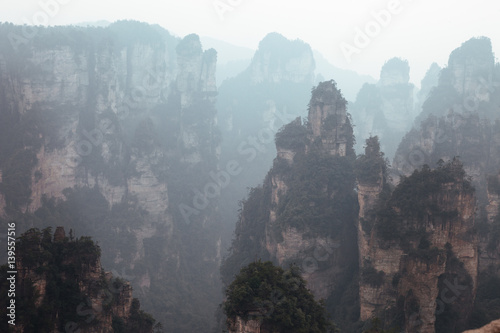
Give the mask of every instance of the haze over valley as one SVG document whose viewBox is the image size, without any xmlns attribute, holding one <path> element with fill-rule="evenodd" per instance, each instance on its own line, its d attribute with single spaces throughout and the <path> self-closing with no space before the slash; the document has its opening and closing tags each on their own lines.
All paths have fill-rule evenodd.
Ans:
<svg viewBox="0 0 500 333">
<path fill-rule="evenodd" d="M 143 2 L 32 0 L 0 4 L 0 183 L 1 267 L 0 296 L 1 332 L 190 332 L 273 333 L 284 332 L 421 333 L 500 332 L 500 76 L 498 22 L 500 5 L 488 2 L 468 3 L 397 0 L 348 3 L 233 1 Z"/>
</svg>

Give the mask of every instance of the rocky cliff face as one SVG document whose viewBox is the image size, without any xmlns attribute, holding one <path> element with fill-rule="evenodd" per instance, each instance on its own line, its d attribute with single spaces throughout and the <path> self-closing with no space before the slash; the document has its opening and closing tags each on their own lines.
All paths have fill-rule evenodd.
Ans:
<svg viewBox="0 0 500 333">
<path fill-rule="evenodd" d="M 437 87 L 439 80 L 439 75 L 442 69 L 437 63 L 433 63 L 429 68 L 421 82 L 420 89 L 417 94 L 416 99 L 415 110 L 415 114 L 418 115 L 422 110 L 423 104 L 427 99 L 434 88 Z"/>
<path fill-rule="evenodd" d="M 261 330 L 261 323 L 257 320 L 248 320 L 246 321 L 239 317 L 235 317 L 237 318 L 230 324 L 228 328 L 230 333 L 264 333 L 265 331 L 266 330 Z"/>
<path fill-rule="evenodd" d="M 361 320 L 366 320 L 375 316 L 388 319 L 395 316 L 395 312 L 401 311 L 400 316 L 404 316 L 404 327 L 406 332 L 435 332 L 440 323 L 441 308 L 450 307 L 461 315 L 459 322 L 463 326 L 470 315 L 477 286 L 478 258 L 478 242 L 473 233 L 476 203 L 471 185 L 464 177 L 462 167 L 458 161 L 455 161 L 434 171 L 427 170 L 417 171 L 410 177 L 401 181 L 384 205 L 381 193 L 389 191 L 382 175 L 375 177 L 376 181 L 359 185 L 358 198 L 360 205 L 360 216 L 358 226 L 358 241 L 361 270 L 360 289 L 360 312 Z M 460 285 L 453 296 L 445 299 L 446 288 L 458 281 Z M 463 303 L 459 305 L 451 303 L 458 299 Z"/>
<path fill-rule="evenodd" d="M 494 72 L 495 60 L 492 50 L 490 40 L 484 37 L 479 38 L 474 38 L 462 44 L 460 48 L 455 49 L 450 55 L 448 66 L 448 70 L 452 73 L 449 82 L 459 94 L 466 96 L 472 92 L 475 92 L 475 97 L 481 101 L 489 101 L 489 97 L 491 92 L 484 88 L 484 83 L 477 79 L 482 76 L 485 80 Z"/>
<path fill-rule="evenodd" d="M 356 125 L 355 130 L 355 135 L 361 142 L 370 135 L 376 135 L 381 139 L 382 148 L 387 155 L 392 157 L 396 150 L 397 144 L 401 139 L 415 117 L 413 95 L 414 86 L 409 81 L 409 72 L 410 68 L 407 61 L 397 58 L 392 58 L 384 64 L 381 70 L 380 79 L 377 84 L 365 84 L 358 94 L 356 100 L 351 106 L 351 112 Z M 359 151 L 362 147 L 358 144 L 357 148 Z"/>
<path fill-rule="evenodd" d="M 192 106 L 196 94 L 212 94 L 216 93 L 215 78 L 216 55 L 213 50 L 203 53 L 197 36 L 191 35 L 181 42 L 179 52 L 171 52 L 177 43 L 166 31 L 155 36 L 158 44 L 136 41 L 121 46 L 119 39 L 106 44 L 90 45 L 84 50 L 76 50 L 71 46 L 61 46 L 55 49 L 32 46 L 32 55 L 27 59 L 29 66 L 39 75 L 35 75 L 26 68 L 20 73 L 14 71 L 13 59 L 4 58 L 6 71 L 0 74 L 4 98 L 1 104 L 11 106 L 13 111 L 24 114 L 39 107 L 41 113 L 58 115 L 54 137 L 48 138 L 37 153 L 38 164 L 33 168 L 29 211 L 33 212 L 40 207 L 42 194 L 63 199 L 62 190 L 67 187 L 100 185 L 107 200 L 112 204 L 121 202 L 125 195 L 136 195 L 146 210 L 163 219 L 168 203 L 167 184 L 162 184 L 153 173 L 151 160 L 159 160 L 165 153 L 158 148 L 146 155 L 136 153 L 129 157 L 136 163 L 138 176 L 121 179 L 119 185 L 111 183 L 103 174 L 91 175 L 91 170 L 82 168 L 82 160 L 97 150 L 107 165 L 124 158 L 123 145 L 117 138 L 127 122 L 150 116 L 151 111 L 154 107 L 166 102 L 173 91 L 179 92 L 182 109 Z M 189 126 L 184 126 L 182 135 L 184 148 L 197 150 L 199 139 Z M 89 117 L 90 129 L 82 129 L 82 117 Z M 195 163 L 201 160 L 199 151 L 188 158 Z M 50 139 L 58 140 L 59 145 L 55 150 L 51 145 Z M 34 173 L 43 175 L 35 178 Z"/>
<path fill-rule="evenodd" d="M 236 161 L 241 167 L 240 173 L 234 177 L 221 193 L 221 201 L 225 203 L 220 209 L 221 217 L 226 227 L 224 240 L 231 239 L 234 228 L 234 217 L 238 215 L 238 201 L 247 196 L 247 189 L 261 184 L 277 155 L 292 161 L 294 153 L 291 149 L 281 149 L 277 152 L 273 140 L 276 133 L 281 127 L 299 117 L 307 116 L 307 104 L 310 99 L 310 92 L 313 85 L 315 64 L 311 47 L 300 40 L 289 40 L 276 33 L 270 33 L 262 40 L 249 66 L 242 72 L 233 78 L 225 80 L 220 87 L 217 99 L 218 121 L 221 131 L 221 136 L 231 140 L 222 140 L 220 160 L 221 165 Z M 223 247 L 230 247 L 227 242 Z"/>
<path fill-rule="evenodd" d="M 382 101 L 382 109 L 389 130 L 403 131 L 407 129 L 407 124 L 411 122 L 415 115 L 413 109 L 413 94 L 414 86 L 409 81 L 409 66 L 406 61 L 396 58 L 392 58 L 384 65 L 381 70 L 380 80 L 377 85 L 380 90 Z"/>
<path fill-rule="evenodd" d="M 478 329 L 473 330 L 469 330 L 462 332 L 465 333 L 495 333 L 500 332 L 500 320 L 496 320 Z"/>
<path fill-rule="evenodd" d="M 483 216 L 483 223 L 479 226 L 480 252 L 480 271 L 485 271 L 491 267 L 497 266 L 500 261 L 500 244 L 497 232 L 500 214 L 500 189 L 498 185 L 500 182 L 500 174 L 489 176 L 488 180 L 487 193 L 488 203 L 485 208 L 485 216 Z"/>
<path fill-rule="evenodd" d="M 77 232 L 91 235 L 101 242 L 105 251 L 103 261 L 110 268 L 134 277 L 132 283 L 145 299 L 145 307 L 152 307 L 150 293 L 168 298 L 161 285 L 175 283 L 176 277 L 165 267 L 175 262 L 174 269 L 179 275 L 184 261 L 194 265 L 207 265 L 207 272 L 212 272 L 211 290 L 216 290 L 220 245 L 217 227 L 210 225 L 212 236 L 205 244 L 205 257 L 197 259 L 185 257 L 194 255 L 174 240 L 183 239 L 185 245 L 192 241 L 184 227 L 192 223 L 209 225 L 214 212 L 215 200 L 198 209 L 193 208 L 193 191 L 207 184 L 209 171 L 217 171 L 218 143 L 215 106 L 216 84 L 215 78 L 216 50 L 203 51 L 198 37 L 192 34 L 179 41 L 160 27 L 125 21 L 113 24 L 106 28 L 40 28 L 37 35 L 20 45 L 9 43 L 10 34 L 22 35 L 22 28 L 6 24 L 1 26 L 2 56 L 0 60 L 0 96 L 2 136 L 0 147 L 0 215 L 7 220 L 21 214 L 20 229 L 45 226 L 47 217 L 74 200 L 74 204 L 65 212 L 77 215 L 82 222 L 72 226 Z M 154 313 L 163 323 L 175 326 L 181 316 L 168 314 L 165 306 L 162 314 Z M 211 322 L 210 306 L 204 305 L 206 317 L 195 324 L 204 327 L 203 320 Z M 215 308 L 219 291 L 214 291 L 208 302 Z M 40 216 L 40 210 L 50 213 L 33 222 L 27 216 Z M 97 211 L 102 212 L 86 220 L 84 216 Z"/>
<path fill-rule="evenodd" d="M 338 287 L 330 278 L 339 273 L 341 257 L 341 251 L 337 251 L 341 246 L 341 236 L 348 236 L 340 232 L 334 235 L 311 230 L 307 223 L 301 223 L 295 226 L 289 219 L 296 218 L 283 211 L 284 207 L 291 204 L 290 197 L 296 194 L 297 189 L 293 183 L 293 170 L 298 163 L 286 158 L 284 160 L 281 153 L 275 162 L 275 166 L 269 175 L 272 186 L 272 197 L 269 223 L 267 227 L 265 245 L 270 255 L 279 265 L 284 266 L 292 262 L 302 262 L 306 268 L 304 276 L 308 282 L 308 286 L 318 299 L 327 299 L 331 292 Z M 296 154 L 301 154 L 297 158 L 314 158 L 313 156 L 348 158 L 353 156 L 352 145 L 352 129 L 345 108 L 346 102 L 343 98 L 333 82 L 322 82 L 313 91 L 310 103 L 307 128 L 307 139 L 303 141 L 302 145 L 290 146 L 290 135 L 297 141 L 306 133 L 301 131 L 301 125 L 297 121 L 288 125 L 278 134 L 276 142 L 278 152 L 288 148 Z M 336 196 L 341 194 L 341 189 L 325 184 L 318 190 L 331 200 L 336 200 Z M 279 163 L 287 162 L 287 168 L 280 168 Z M 322 263 L 322 269 L 319 269 L 318 261 Z M 317 205 L 313 200 L 308 205 Z M 338 221 L 330 221 L 331 223 L 343 223 Z M 347 250 L 345 244 L 343 250 Z M 326 219 L 325 224 L 329 223 Z"/>
<path fill-rule="evenodd" d="M 310 47 L 300 40 L 290 41 L 278 33 L 269 33 L 259 44 L 259 48 L 252 60 L 249 70 L 250 72 L 251 82 L 255 84 L 265 82 L 270 82 L 277 83 L 287 81 L 296 83 L 307 82 L 311 85 L 314 81 L 314 75 L 315 63 L 312 51 Z M 279 52 L 274 51 L 279 49 Z"/>
<path fill-rule="evenodd" d="M 434 165 L 440 160 L 449 161 L 455 156 L 460 156 L 466 171 L 472 178 L 478 200 L 480 221 L 491 221 L 496 214 L 495 209 L 496 201 L 495 194 L 489 191 L 488 176 L 497 174 L 500 164 L 500 133 L 498 121 L 498 102 L 500 98 L 498 86 L 499 73 L 491 49 L 491 42 L 486 38 L 473 38 L 451 53 L 447 67 L 441 70 L 439 83 L 429 94 L 427 100 L 423 103 L 421 115 L 416 120 L 420 123 L 407 134 L 400 144 L 392 164 L 399 174 L 408 175 L 415 169 L 425 164 Z M 483 233 L 480 237 L 480 265 L 481 271 L 494 262 L 490 261 L 486 246 L 489 236 L 484 230 L 488 229 L 486 222 L 482 222 L 478 224 Z"/>
<path fill-rule="evenodd" d="M 236 231 L 237 238 L 233 243 L 232 254 L 223 265 L 223 277 L 228 282 L 240 266 L 254 259 L 255 254 L 265 260 L 270 259 L 284 268 L 294 262 L 303 268 L 303 276 L 307 281 L 307 285 L 317 299 L 329 299 L 342 296 L 346 288 L 353 280 L 352 275 L 356 265 L 356 234 L 354 223 L 357 212 L 354 190 L 354 178 L 351 165 L 354 159 L 352 129 L 345 107 L 346 103 L 333 81 L 321 82 L 313 91 L 309 109 L 309 122 L 304 126 L 299 118 L 284 127 L 276 135 L 277 158 L 262 187 L 253 190 L 243 207 Z"/>
<path fill-rule="evenodd" d="M 17 296 L 23 307 L 19 309 L 15 328 L 16 332 L 32 331 L 34 329 L 43 331 L 49 329 L 54 332 L 79 331 L 89 333 L 97 333 L 114 332 L 119 322 L 131 329 L 140 325 L 140 332 L 153 332 L 154 319 L 140 310 L 138 300 L 132 298 L 132 288 L 129 282 L 114 278 L 110 272 L 106 272 L 101 268 L 99 247 L 86 237 L 69 240 L 62 227 L 58 227 L 52 240 L 51 229 L 32 229 L 21 236 L 18 245 L 16 268 L 18 273 L 16 282 Z"/>
<path fill-rule="evenodd" d="M 422 104 L 422 112 L 417 119 L 418 125 L 407 134 L 400 144 L 387 178 L 376 173 L 367 181 L 358 178 L 358 197 L 360 208 L 358 228 L 358 240 L 361 270 L 360 285 L 360 302 L 361 320 L 376 316 L 384 319 L 388 325 L 404 325 L 406 332 L 456 331 L 472 325 L 466 321 L 482 312 L 486 318 L 491 318 L 487 303 L 491 296 L 476 291 L 489 289 L 489 277 L 495 275 L 497 263 L 496 219 L 498 214 L 496 176 L 499 164 L 498 122 L 497 103 L 499 96 L 496 87 L 498 72 L 494 65 L 489 39 L 477 38 L 465 43 L 451 54 L 447 68 L 441 70 L 439 81 Z M 413 201 L 412 205 L 417 206 L 421 186 L 433 178 L 432 173 L 451 167 L 456 163 L 455 156 L 460 156 L 465 173 L 471 177 L 470 183 L 460 176 L 453 180 L 444 178 L 435 185 L 434 194 L 427 193 L 423 196 L 432 198 L 433 207 L 423 205 L 418 209 L 427 213 L 417 217 L 400 205 L 406 200 Z M 394 316 L 405 317 L 404 321 L 389 323 Z M 383 237 L 393 234 L 399 234 L 399 241 Z M 437 164 L 437 170 L 430 172 L 428 165 L 433 166 Z M 469 189 L 472 183 L 476 189 L 474 196 Z M 419 235 L 416 239 L 406 238 L 410 234 Z M 386 178 L 393 184 L 384 184 Z M 413 187 L 408 187 L 414 178 Z M 399 221 L 393 225 L 389 221 Z"/>
<path fill-rule="evenodd" d="M 333 156 L 341 156 L 352 155 L 353 133 L 352 127 L 348 118 L 346 110 L 346 101 L 342 96 L 340 92 L 332 82 L 318 84 L 317 90 L 314 90 L 309 104 L 308 127 L 310 134 L 308 138 L 310 143 L 306 145 L 306 152 L 314 147 L 319 146 L 322 151 L 327 154 Z"/>
</svg>

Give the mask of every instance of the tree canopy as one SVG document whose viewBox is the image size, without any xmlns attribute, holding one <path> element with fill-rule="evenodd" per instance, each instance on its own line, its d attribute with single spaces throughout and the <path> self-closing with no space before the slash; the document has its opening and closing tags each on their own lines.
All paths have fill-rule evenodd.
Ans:
<svg viewBox="0 0 500 333">
<path fill-rule="evenodd" d="M 298 267 L 292 266 L 286 271 L 269 261 L 263 263 L 259 260 L 244 267 L 229 286 L 226 292 L 227 299 L 224 305 L 224 311 L 228 318 L 228 322 L 238 317 L 248 320 L 253 319 L 261 321 L 261 326 L 273 332 L 326 332 L 334 326 L 327 318 L 323 302 L 317 302 L 312 294 L 306 287 L 306 282 L 301 276 Z"/>
</svg>

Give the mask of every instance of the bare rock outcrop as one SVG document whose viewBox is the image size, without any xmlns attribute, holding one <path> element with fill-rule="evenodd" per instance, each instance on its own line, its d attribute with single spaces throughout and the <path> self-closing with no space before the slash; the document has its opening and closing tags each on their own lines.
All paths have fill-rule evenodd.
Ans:
<svg viewBox="0 0 500 333">
<path fill-rule="evenodd" d="M 464 331 L 463 333 L 500 333 L 500 320 L 496 320 L 478 329 Z"/>
</svg>

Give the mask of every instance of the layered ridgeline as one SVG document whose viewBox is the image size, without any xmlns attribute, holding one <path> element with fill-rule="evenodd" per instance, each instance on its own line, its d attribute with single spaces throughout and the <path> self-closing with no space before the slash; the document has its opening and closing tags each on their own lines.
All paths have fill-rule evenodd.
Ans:
<svg viewBox="0 0 500 333">
<path fill-rule="evenodd" d="M 326 308 L 342 331 L 357 332 L 376 327 L 399 330 L 411 333 L 457 332 L 482 326 L 499 318 L 498 269 L 500 182 L 497 144 L 488 144 L 480 148 L 490 153 L 474 163 L 489 165 L 494 173 L 489 175 L 484 169 L 473 170 L 470 158 L 453 149 L 446 150 L 447 155 L 433 155 L 429 149 L 419 165 L 405 165 L 408 169 L 399 168 L 402 164 L 395 162 L 396 170 L 389 167 L 377 136 L 365 141 L 365 154 L 354 157 L 351 121 L 345 110 L 345 102 L 333 82 L 323 82 L 313 89 L 307 122 L 303 124 L 300 117 L 283 127 L 276 135 L 277 156 L 262 186 L 253 188 L 243 204 L 230 255 L 222 265 L 223 283 L 228 286 L 241 267 L 259 258 L 271 261 L 285 268 L 293 263 L 302 268 L 302 276 L 316 298 L 326 299 Z M 424 147 L 434 147 L 432 138 L 440 136 L 437 131 L 414 131 L 407 135 L 400 146 L 398 154 L 408 147 L 415 148 L 420 143 L 427 143 Z M 456 148 L 479 141 L 462 139 L 470 133 L 457 128 L 447 134 L 448 144 Z M 423 108 L 425 113 L 439 88 L 431 89 Z M 248 323 L 238 320 L 240 330 L 256 330 L 255 322 Z M 467 68 L 461 82 L 477 89 L 466 76 L 476 72 Z M 491 130 L 481 134 L 497 137 L 491 123 L 483 121 L 477 124 L 487 124 Z M 495 106 L 488 102 L 483 108 L 488 111 Z M 484 38 L 471 42 L 488 43 Z M 490 95 L 491 102 L 498 104 L 494 96 Z M 467 58 L 465 64 L 476 63 Z M 455 51 L 450 58 L 462 53 Z M 406 150 L 407 157 L 413 152 Z"/>
<path fill-rule="evenodd" d="M 354 71 L 345 69 L 339 68 L 330 63 L 322 54 L 315 50 L 313 51 L 316 67 L 316 83 L 323 81 L 327 78 L 334 78 L 338 86 L 342 88 L 341 90 L 344 97 L 350 102 L 355 100 L 358 93 L 364 84 L 367 83 L 375 84 L 376 80 L 370 76 L 360 74 Z"/>
<path fill-rule="evenodd" d="M 485 37 L 468 40 L 450 54 L 447 67 L 441 70 L 438 85 L 430 92 L 414 127 L 405 137 L 399 146 L 393 165 L 398 174 L 409 175 L 415 169 L 424 164 L 433 165 L 440 160 L 447 161 L 459 155 L 465 170 L 472 178 L 478 201 L 477 220 L 476 227 L 479 238 L 479 281 L 477 302 L 477 309 L 474 316 L 478 322 L 485 324 L 487 319 L 491 320 L 496 319 L 494 311 L 498 312 L 498 306 L 493 306 L 491 301 L 500 297 L 497 292 L 481 292 L 500 276 L 500 245 L 498 217 L 500 205 L 498 179 L 500 168 L 500 66 L 495 60 L 490 40 Z"/>
<path fill-rule="evenodd" d="M 271 166 L 276 153 L 273 142 L 275 134 L 281 127 L 297 117 L 306 115 L 304 110 L 308 103 L 310 90 L 314 82 L 315 61 L 310 46 L 299 40 L 290 41 L 278 33 L 270 33 L 259 43 L 259 47 L 247 69 L 235 77 L 225 80 L 220 87 L 217 99 L 218 124 L 222 133 L 221 152 L 221 167 L 232 161 L 237 161 L 241 168 L 236 176 L 232 177 L 222 192 L 221 201 L 225 203 L 221 208 L 221 215 L 227 226 L 227 239 L 230 239 L 234 226 L 234 219 L 238 211 L 238 201 L 247 196 L 247 189 L 260 184 Z"/>
<path fill-rule="evenodd" d="M 362 321 L 374 316 L 382 318 L 386 327 L 395 326 L 403 327 L 407 332 L 458 332 L 466 328 L 479 327 L 498 317 L 500 296 L 498 289 L 500 264 L 498 257 L 500 241 L 498 230 L 499 202 L 498 171 L 500 167 L 500 147 L 498 122 L 500 95 L 496 87 L 499 76 L 499 66 L 495 64 L 489 38 L 473 38 L 451 53 L 447 67 L 441 70 L 436 84 L 435 73 L 440 68 L 432 66 L 422 83 L 421 110 L 414 127 L 403 139 L 398 148 L 389 177 L 377 141 L 372 139 L 367 142 L 367 151 L 358 161 L 366 164 L 358 176 L 358 192 L 360 211 L 358 230 L 358 242 L 360 258 L 360 313 Z M 397 184 L 393 191 L 388 183 Z M 460 163 L 454 156 L 460 156 Z"/>
<path fill-rule="evenodd" d="M 203 331 L 213 320 L 213 312 L 221 297 L 218 276 L 220 236 L 215 216 L 215 200 L 193 200 L 211 180 L 210 172 L 217 173 L 217 149 L 220 136 L 216 126 L 215 98 L 216 92 L 215 74 L 216 50 L 203 51 L 197 35 L 190 35 L 179 41 L 160 27 L 134 22 L 122 21 L 103 28 L 53 27 L 28 28 L 6 24 L 0 25 L 0 214 L 2 221 L 16 219 L 19 233 L 33 227 L 43 228 L 50 225 L 63 225 L 68 231 L 71 227 L 77 235 L 90 235 L 102 245 L 104 266 L 130 280 L 144 307 L 167 327 L 176 332 Z"/>
<path fill-rule="evenodd" d="M 478 241 L 474 229 L 476 203 L 473 188 L 465 173 L 462 164 L 456 159 L 446 164 L 442 163 L 433 171 L 427 165 L 401 180 L 394 190 L 387 184 L 387 168 L 376 137 L 368 139 L 364 155 L 359 157 L 357 162 L 359 212 L 358 233 L 360 276 L 359 286 L 360 304 L 360 320 L 367 320 L 374 317 L 382 318 L 386 327 L 400 327 L 406 332 L 458 332 L 466 327 L 473 308 L 477 288 L 478 254 Z"/>
<path fill-rule="evenodd" d="M 422 112 L 423 105 L 427 99 L 430 95 L 434 88 L 438 86 L 440 73 L 442 69 L 437 63 L 433 63 L 429 68 L 426 73 L 424 77 L 421 81 L 420 89 L 416 95 L 415 106 L 415 114 L 418 115 Z"/>
<path fill-rule="evenodd" d="M 8 294 L 9 289 L 14 290 L 11 281 L 15 281 L 15 316 L 9 316 L 12 312 L 3 305 L 0 314 L 16 325 L 9 325 L 6 319 L 2 321 L 2 332 L 112 332 L 149 333 L 161 331 L 161 324 L 156 324 L 152 316 L 140 310 L 140 301 L 132 296 L 132 288 L 129 282 L 116 277 L 102 269 L 100 260 L 101 252 L 100 247 L 89 237 L 74 238 L 71 231 L 68 238 L 65 234 L 65 230 L 59 226 L 53 235 L 50 227 L 42 230 L 31 229 L 19 237 L 16 247 L 16 265 L 17 273 L 14 280 L 2 279 L 0 286 L 2 305 L 9 303 Z M 9 276 L 7 265 L 0 267 L 3 276 Z"/>
<path fill-rule="evenodd" d="M 376 84 L 365 83 L 357 95 L 355 102 L 349 105 L 355 127 L 355 134 L 358 139 L 356 151 L 361 154 L 364 140 L 371 135 L 375 135 L 379 137 L 383 150 L 389 158 L 394 156 L 398 144 L 408 130 L 416 115 L 414 107 L 414 85 L 409 82 L 409 77 L 410 67 L 407 61 L 399 58 L 392 58 L 385 63 L 381 70 L 380 79 Z"/>
<path fill-rule="evenodd" d="M 244 203 L 237 226 L 230 255 L 222 265 L 222 280 L 227 287 L 241 267 L 259 258 L 270 260 L 284 268 L 295 262 L 302 270 L 302 276 L 307 282 L 307 286 L 318 299 L 325 299 L 327 307 L 337 323 L 356 321 L 357 295 L 356 277 L 357 263 L 356 231 L 355 226 L 358 208 L 355 191 L 353 136 L 350 118 L 346 111 L 346 102 L 333 81 L 321 82 L 312 92 L 307 122 L 303 124 L 300 117 L 283 127 L 276 135 L 277 156 L 262 186 L 253 188 Z"/>
<path fill-rule="evenodd" d="M 460 155 L 468 173 L 473 176 L 476 185 L 480 185 L 481 197 L 485 196 L 485 175 L 495 173 L 498 169 L 500 158 L 498 151 L 499 144 L 497 119 L 498 121 L 500 108 L 500 66 L 495 63 L 490 40 L 486 38 L 474 38 L 464 43 L 450 54 L 447 68 L 440 70 L 438 85 L 431 90 L 422 106 L 422 111 L 416 120 L 414 128 L 406 135 L 399 146 L 398 151 L 394 159 L 394 166 L 400 173 L 408 175 L 416 168 L 424 164 L 434 165 L 439 159 L 448 160 L 454 156 Z"/>
<path fill-rule="evenodd" d="M 233 281 L 228 287 L 224 304 L 224 312 L 227 316 L 227 324 L 229 332 L 233 333 L 246 332 L 308 332 L 313 333 L 338 332 L 335 327 L 327 318 L 323 303 L 315 301 L 312 293 L 308 290 L 305 282 L 301 276 L 299 267 L 294 266 L 286 271 L 268 261 L 264 262 L 254 262 L 243 268 Z"/>
</svg>

